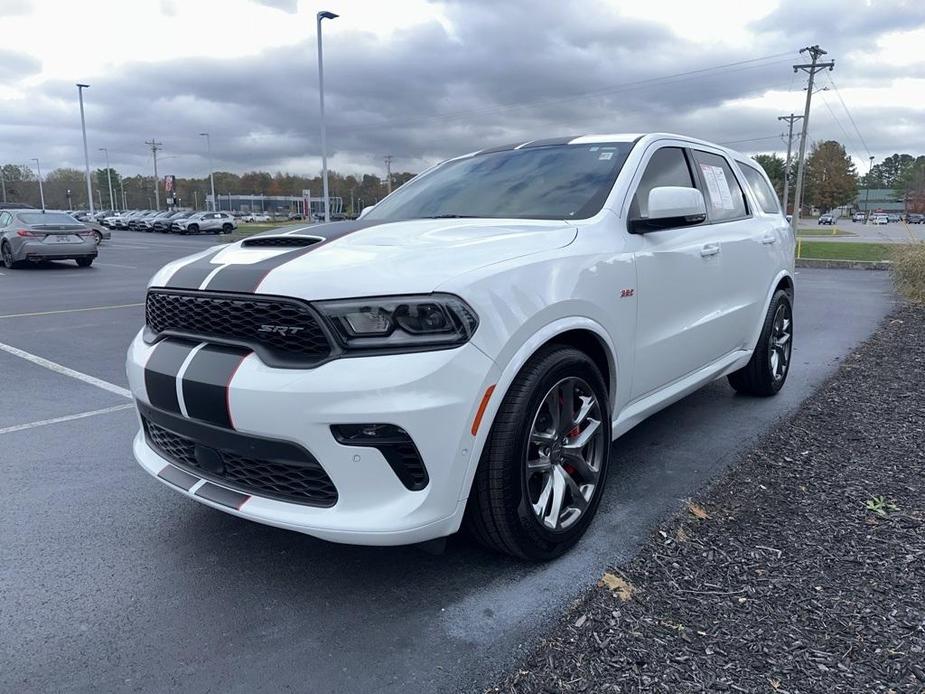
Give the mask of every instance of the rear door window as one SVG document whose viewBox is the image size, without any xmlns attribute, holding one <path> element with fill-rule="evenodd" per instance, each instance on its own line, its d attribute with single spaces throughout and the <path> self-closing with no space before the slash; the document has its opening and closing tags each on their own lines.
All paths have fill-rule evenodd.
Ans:
<svg viewBox="0 0 925 694">
<path fill-rule="evenodd" d="M 744 194 L 727 160 L 722 156 L 699 150 L 692 150 L 697 167 L 699 176 L 703 181 L 709 219 L 713 222 L 722 222 L 748 217 L 748 210 Z"/>
</svg>

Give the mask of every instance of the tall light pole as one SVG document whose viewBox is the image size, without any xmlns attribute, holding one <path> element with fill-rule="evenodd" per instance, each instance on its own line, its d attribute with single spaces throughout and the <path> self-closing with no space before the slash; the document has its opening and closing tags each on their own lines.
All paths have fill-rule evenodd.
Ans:
<svg viewBox="0 0 925 694">
<path fill-rule="evenodd" d="M 874 159 L 874 156 L 869 156 L 869 170 L 867 179 L 866 194 L 866 200 L 865 204 L 866 208 L 866 215 L 865 224 L 870 223 L 869 196 L 871 183 L 872 167 Z"/>
<path fill-rule="evenodd" d="M 92 216 L 94 212 L 94 208 L 92 196 L 92 189 L 89 164 L 89 160 L 84 109 L 82 94 L 83 88 L 89 88 L 88 84 L 77 83 L 78 90 L 80 109 L 83 140 L 83 144 L 85 159 L 85 171 L 89 210 Z"/>
<path fill-rule="evenodd" d="M 110 208 L 114 211 L 116 208 L 113 192 L 111 176 L 111 170 L 108 151 L 108 148 L 99 148 L 98 147 L 99 151 L 104 151 L 106 156 L 107 174 L 109 191 L 110 201 Z"/>
<path fill-rule="evenodd" d="M 154 175 L 154 188 L 156 209 L 160 210 L 159 195 L 159 185 L 157 167 L 157 151 L 162 148 L 162 143 L 158 142 L 153 137 L 151 141 L 145 141 L 145 143 L 151 147 L 153 157 Z"/>
<path fill-rule="evenodd" d="M 124 189 L 124 181 L 120 178 L 119 185 L 120 183 L 120 188 L 122 203 L 122 209 L 123 211 L 127 209 L 125 192 Z"/>
<path fill-rule="evenodd" d="M 37 166 L 37 172 L 39 188 L 41 204 L 42 211 L 45 212 L 45 204 L 41 172 L 40 163 L 38 158 L 32 158 L 32 161 L 35 161 Z"/>
<path fill-rule="evenodd" d="M 316 14 L 316 23 L 318 58 L 319 82 L 321 137 L 323 193 L 324 199 L 324 212 L 325 222 L 330 222 L 330 209 L 326 149 L 326 136 L 324 104 L 323 58 L 321 25 L 323 19 L 335 19 L 340 15 L 327 11 L 321 11 Z"/>
<path fill-rule="evenodd" d="M 199 135 L 206 137 L 210 172 L 210 181 L 212 201 L 212 210 L 213 212 L 217 210 L 216 205 L 216 201 L 214 181 L 214 170 L 211 149 L 210 137 L 209 133 L 203 132 Z"/>
</svg>

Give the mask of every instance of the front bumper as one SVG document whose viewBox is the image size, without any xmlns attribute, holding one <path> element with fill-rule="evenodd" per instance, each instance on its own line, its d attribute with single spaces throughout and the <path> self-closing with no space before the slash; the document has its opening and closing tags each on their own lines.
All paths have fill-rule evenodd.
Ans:
<svg viewBox="0 0 925 694">
<path fill-rule="evenodd" d="M 253 353 L 241 360 L 227 387 L 226 402 L 234 432 L 291 443 L 306 450 L 319 462 L 337 490 L 336 502 L 326 508 L 289 502 L 249 492 L 240 505 L 223 503 L 196 493 L 217 486 L 241 492 L 241 488 L 206 475 L 185 489 L 171 480 L 170 462 L 151 446 L 142 430 L 135 436 L 133 451 L 142 467 L 169 487 L 207 505 L 255 521 L 338 542 L 375 545 L 408 544 L 445 536 L 458 530 L 464 510 L 469 467 L 478 458 L 470 428 L 484 390 L 498 378 L 495 364 L 471 343 L 453 350 L 339 359 L 313 369 L 280 369 L 268 367 Z M 404 486 L 378 449 L 337 443 L 331 431 L 332 424 L 392 424 L 406 430 L 416 446 L 430 476 L 427 486 L 415 492 Z M 156 345 L 147 345 L 138 334 L 130 348 L 126 365 L 131 389 L 143 408 L 149 403 L 144 370 Z"/>
</svg>

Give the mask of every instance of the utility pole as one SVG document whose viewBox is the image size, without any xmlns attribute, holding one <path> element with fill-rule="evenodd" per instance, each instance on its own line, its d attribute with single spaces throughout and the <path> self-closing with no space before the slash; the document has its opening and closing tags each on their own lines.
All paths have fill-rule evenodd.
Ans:
<svg viewBox="0 0 925 694">
<path fill-rule="evenodd" d="M 157 168 L 157 151 L 162 148 L 162 143 L 157 142 L 153 137 L 151 141 L 145 141 L 145 143 L 151 147 L 153 157 L 154 173 L 154 186 L 156 209 L 160 210 L 159 193 L 159 184 Z"/>
<path fill-rule="evenodd" d="M 324 99 L 322 32 L 322 19 L 335 19 L 340 15 L 327 11 L 321 11 L 316 14 L 316 28 L 318 59 L 319 83 L 321 140 L 322 162 L 322 175 L 324 202 L 324 222 L 330 222 L 330 212 L 328 178 L 327 163 Z"/>
<path fill-rule="evenodd" d="M 122 203 L 122 210 L 124 211 L 127 209 L 125 192 L 124 189 L 124 181 L 120 176 L 119 184 L 120 182 L 120 187 Z"/>
<path fill-rule="evenodd" d="M 391 194 L 392 190 L 391 169 L 391 164 L 393 157 L 392 155 L 387 155 L 384 159 L 387 169 L 386 181 L 387 183 L 387 194 Z"/>
<path fill-rule="evenodd" d="M 793 126 L 795 121 L 802 120 L 803 116 L 797 116 L 792 113 L 788 116 L 779 116 L 778 120 L 788 121 L 788 127 L 787 152 L 785 168 L 785 184 L 783 194 L 783 202 L 784 214 L 787 215 L 790 183 L 791 159 L 791 155 L 793 136 Z"/>
<path fill-rule="evenodd" d="M 31 160 L 36 162 L 37 168 L 38 185 L 40 194 L 41 206 L 43 213 L 45 210 L 45 202 L 43 189 L 43 185 L 41 173 L 40 163 L 38 158 L 34 158 Z"/>
<path fill-rule="evenodd" d="M 214 181 L 214 170 L 211 149 L 210 133 L 203 132 L 199 134 L 207 139 L 207 148 L 210 171 L 210 180 L 212 200 L 212 212 L 216 211 L 216 199 Z M 196 207 L 198 210 L 198 201 Z"/>
<path fill-rule="evenodd" d="M 2 202 L 5 203 L 7 202 L 7 196 L 5 184 L 5 180 L 3 174 L 2 167 L 0 167 L 0 188 L 2 188 Z"/>
<path fill-rule="evenodd" d="M 816 45 L 800 49 L 800 53 L 809 52 L 812 63 L 793 65 L 794 73 L 803 70 L 809 74 L 799 151 L 797 179 L 794 196 L 794 206 L 791 223 L 794 233 L 797 232 L 800 213 L 805 162 L 804 160 L 812 94 L 815 74 L 825 69 L 833 70 L 835 61 L 819 62 L 819 58 L 828 53 Z"/>
<path fill-rule="evenodd" d="M 117 205 L 116 205 L 113 193 L 111 174 L 112 170 L 110 165 L 108 148 L 98 148 L 99 151 L 105 151 L 107 170 L 107 175 L 109 191 L 110 207 L 112 210 L 116 210 Z"/>
</svg>

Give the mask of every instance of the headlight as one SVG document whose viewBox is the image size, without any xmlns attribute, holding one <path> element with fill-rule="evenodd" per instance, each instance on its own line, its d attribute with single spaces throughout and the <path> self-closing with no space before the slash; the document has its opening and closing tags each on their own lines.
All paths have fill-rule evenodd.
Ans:
<svg viewBox="0 0 925 694">
<path fill-rule="evenodd" d="M 339 339 L 348 350 L 381 349 L 403 351 L 457 346 L 468 341 L 477 328 L 478 319 L 474 311 L 460 298 L 446 294 L 368 298 L 319 302 L 315 305 L 325 317 Z"/>
</svg>

